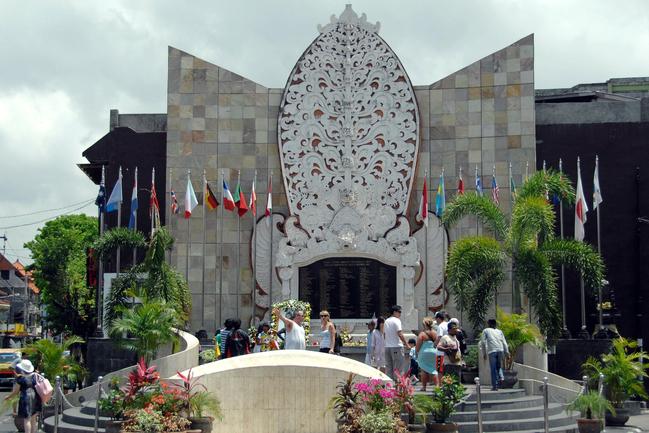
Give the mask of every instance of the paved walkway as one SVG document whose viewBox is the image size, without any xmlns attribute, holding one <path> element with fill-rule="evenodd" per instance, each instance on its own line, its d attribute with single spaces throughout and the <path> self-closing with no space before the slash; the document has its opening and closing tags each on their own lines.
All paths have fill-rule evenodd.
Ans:
<svg viewBox="0 0 649 433">
<path fill-rule="evenodd" d="M 627 433 L 649 432 L 649 410 L 645 410 L 639 415 L 631 416 L 625 427 L 606 427 L 603 433 Z"/>
</svg>

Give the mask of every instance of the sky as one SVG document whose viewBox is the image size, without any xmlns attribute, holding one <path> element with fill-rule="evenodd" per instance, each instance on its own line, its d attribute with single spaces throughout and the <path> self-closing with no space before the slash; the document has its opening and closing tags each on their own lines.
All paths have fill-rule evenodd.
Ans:
<svg viewBox="0 0 649 433">
<path fill-rule="evenodd" d="M 34 237 L 43 220 L 74 211 L 97 215 L 92 203 L 98 189 L 75 165 L 84 161 L 80 153 L 108 132 L 109 109 L 119 109 L 120 113 L 162 113 L 166 112 L 167 46 L 173 46 L 228 69 L 268 87 L 282 88 L 296 61 L 318 33 L 316 25 L 329 23 L 330 14 L 341 14 L 347 1 L 268 0 L 116 1 L 60 1 L 0 0 L 0 206 L 0 237 L 7 233 L 6 257 L 29 263 L 29 252 L 22 245 Z M 367 14 L 368 21 L 381 23 L 380 34 L 395 51 L 415 85 L 431 84 L 473 62 L 534 32 L 536 88 L 570 87 L 578 83 L 603 82 L 612 77 L 649 76 L 649 1 L 559 0 L 386 1 L 353 1 L 355 12 Z"/>
</svg>

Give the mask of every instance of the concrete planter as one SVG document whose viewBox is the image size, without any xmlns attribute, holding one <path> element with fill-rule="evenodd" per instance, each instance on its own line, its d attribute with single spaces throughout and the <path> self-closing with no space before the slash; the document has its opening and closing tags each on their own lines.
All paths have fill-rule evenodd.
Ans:
<svg viewBox="0 0 649 433">
<path fill-rule="evenodd" d="M 517 376 L 518 372 L 514 370 L 505 370 L 503 371 L 504 375 L 504 380 L 500 387 L 503 388 L 513 388 L 515 384 L 516 384 L 518 380 Z"/>
<path fill-rule="evenodd" d="M 579 433 L 601 433 L 603 425 L 603 420 L 599 419 L 592 419 L 578 418 L 577 422 Z"/>
<path fill-rule="evenodd" d="M 625 408 L 615 408 L 616 416 L 607 411 L 605 417 L 606 422 L 606 426 L 615 426 L 620 427 L 625 425 L 629 418 L 629 410 Z"/>
<path fill-rule="evenodd" d="M 458 433 L 458 425 L 455 423 L 438 423 L 434 422 L 430 423 L 426 422 L 426 433 Z"/>
<path fill-rule="evenodd" d="M 197 430 L 203 433 L 211 433 L 214 419 L 213 417 L 203 417 L 199 418 L 188 418 L 191 423 L 190 428 L 193 430 Z"/>
</svg>

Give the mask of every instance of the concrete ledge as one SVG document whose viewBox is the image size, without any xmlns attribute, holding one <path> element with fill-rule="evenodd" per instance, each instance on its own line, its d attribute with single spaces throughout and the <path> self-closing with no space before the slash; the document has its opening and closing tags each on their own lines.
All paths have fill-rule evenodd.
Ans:
<svg viewBox="0 0 649 433">
<path fill-rule="evenodd" d="M 515 363 L 514 368 L 518 373 L 518 377 L 520 386 L 525 389 L 528 395 L 537 395 L 542 393 L 543 378 L 548 376 L 548 380 L 550 395 L 550 401 L 566 403 L 571 402 L 582 390 L 582 386 L 571 380 L 547 371 L 525 365 Z"/>
</svg>

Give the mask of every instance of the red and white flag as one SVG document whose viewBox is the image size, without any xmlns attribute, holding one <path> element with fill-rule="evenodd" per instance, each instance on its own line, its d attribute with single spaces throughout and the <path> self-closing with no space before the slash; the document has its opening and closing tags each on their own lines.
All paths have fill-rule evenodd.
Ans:
<svg viewBox="0 0 649 433">
<path fill-rule="evenodd" d="M 583 191 L 580 170 L 580 158 L 577 159 L 578 170 L 577 189 L 576 193 L 575 214 L 574 237 L 576 241 L 583 241 L 585 234 L 585 230 L 584 226 L 587 220 L 587 216 L 588 208 Z"/>
<path fill-rule="evenodd" d="M 271 221 L 272 209 L 272 176 L 273 175 L 269 176 L 268 185 L 267 199 L 267 203 L 265 211 L 265 216 L 267 219 L 268 224 L 270 225 Z"/>
<path fill-rule="evenodd" d="M 462 174 L 462 168 L 460 167 L 459 175 L 458 186 L 457 194 L 459 195 L 463 195 L 465 192 L 465 188 L 463 179 Z"/>
<path fill-rule="evenodd" d="M 422 196 L 417 216 L 420 222 L 422 222 L 426 227 L 428 224 L 428 195 L 426 179 L 425 177 L 423 187 Z"/>
<path fill-rule="evenodd" d="M 193 210 L 198 204 L 198 202 L 191 182 L 189 173 L 188 172 L 187 181 L 187 186 L 186 190 L 184 206 L 185 206 L 184 216 L 185 220 L 190 218 Z"/>
<path fill-rule="evenodd" d="M 254 217 L 256 218 L 257 213 L 256 212 L 256 192 L 255 188 L 256 178 L 256 174 L 253 180 L 250 197 L 249 206 L 248 206 Z"/>
<path fill-rule="evenodd" d="M 150 196 L 150 212 L 149 210 L 151 221 L 151 233 L 153 234 L 160 226 L 160 215 L 159 204 L 156 191 L 155 184 L 155 167 L 152 170 L 152 180 Z"/>
</svg>

